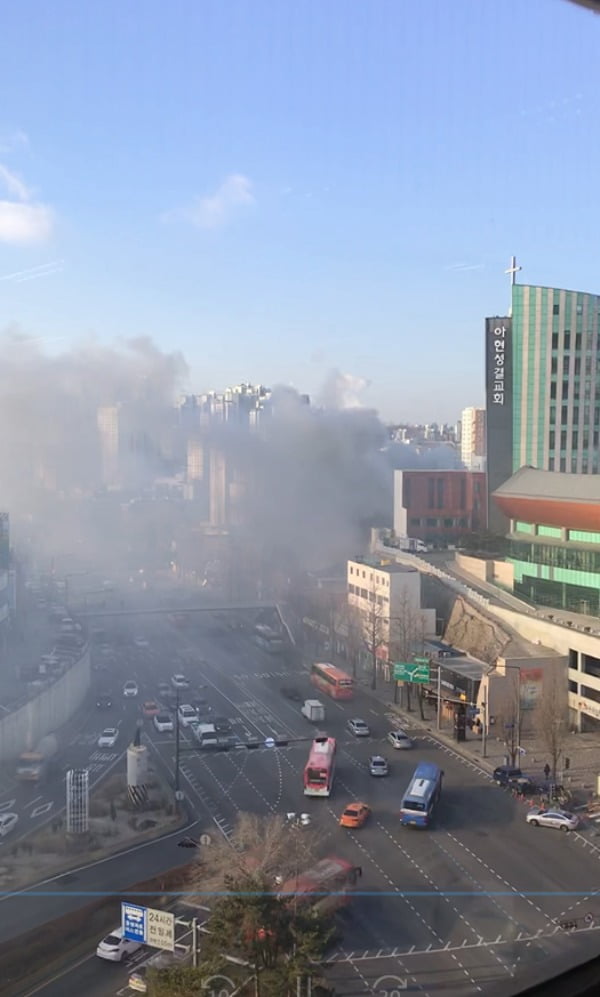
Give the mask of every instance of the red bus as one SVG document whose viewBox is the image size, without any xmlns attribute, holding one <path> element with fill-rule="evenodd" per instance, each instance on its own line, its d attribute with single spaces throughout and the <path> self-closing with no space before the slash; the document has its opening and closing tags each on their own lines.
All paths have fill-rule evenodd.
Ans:
<svg viewBox="0 0 600 997">
<path fill-rule="evenodd" d="M 322 914 L 332 913 L 337 909 L 348 904 L 351 899 L 351 891 L 361 873 L 360 869 L 344 859 L 333 857 L 328 857 L 317 862 L 314 867 L 288 880 L 281 888 L 280 896 L 284 899 L 310 905 L 313 909 Z"/>
<path fill-rule="evenodd" d="M 325 736 L 317 738 L 312 742 L 308 760 L 304 770 L 304 795 L 329 797 L 332 789 L 335 767 L 336 742 L 334 738 Z"/>
<path fill-rule="evenodd" d="M 354 693 L 354 681 L 352 677 L 345 672 L 333 665 L 328 663 L 317 663 L 312 665 L 310 678 L 312 683 L 319 689 L 334 699 L 345 700 L 352 700 Z"/>
</svg>

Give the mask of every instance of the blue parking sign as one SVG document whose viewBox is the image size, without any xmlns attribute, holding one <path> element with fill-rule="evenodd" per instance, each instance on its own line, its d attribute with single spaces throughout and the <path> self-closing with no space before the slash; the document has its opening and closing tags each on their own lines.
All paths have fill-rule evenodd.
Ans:
<svg viewBox="0 0 600 997">
<path fill-rule="evenodd" d="M 122 925 L 123 937 L 129 940 L 141 943 L 146 943 L 146 932 L 147 908 L 142 906 L 124 902 L 121 903 L 122 916 Z"/>
</svg>

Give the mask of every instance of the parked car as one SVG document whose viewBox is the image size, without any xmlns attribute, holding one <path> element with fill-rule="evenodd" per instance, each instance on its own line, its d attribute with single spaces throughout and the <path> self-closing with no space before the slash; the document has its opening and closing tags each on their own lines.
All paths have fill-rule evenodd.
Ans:
<svg viewBox="0 0 600 997">
<path fill-rule="evenodd" d="M 356 801 L 347 805 L 342 814 L 339 821 L 340 826 L 352 829 L 361 828 L 368 818 L 371 812 L 370 808 L 365 802 Z"/>
<path fill-rule="evenodd" d="M 387 761 L 382 755 L 372 755 L 369 761 L 369 771 L 371 776 L 379 777 L 380 776 L 387 776 L 389 773 L 389 766 Z"/>
<path fill-rule="evenodd" d="M 98 945 L 96 951 L 97 956 L 106 960 L 116 962 L 121 962 L 142 947 L 141 943 L 129 940 L 123 937 L 123 931 L 122 927 L 118 927 L 103 939 Z"/>
<path fill-rule="evenodd" d="M 397 729 L 388 733 L 387 738 L 388 742 L 397 750 L 407 750 L 413 748 L 413 741 L 402 729 Z"/>
<path fill-rule="evenodd" d="M 367 723 L 363 720 L 359 718 L 352 718 L 347 721 L 347 729 L 356 737 L 366 737 L 370 736 L 370 729 Z"/>
<path fill-rule="evenodd" d="M 218 715 L 211 720 L 217 734 L 222 735 L 228 735 L 232 733 L 232 725 L 229 719 Z"/>
<path fill-rule="evenodd" d="M 169 713 L 161 712 L 153 717 L 153 723 L 156 730 L 160 733 L 171 733 L 174 729 L 173 721 Z"/>
<path fill-rule="evenodd" d="M 114 747 L 117 741 L 119 732 L 117 728 L 105 728 L 100 736 L 98 740 L 98 747 L 105 748 Z"/>
<path fill-rule="evenodd" d="M 547 827 L 560 830 L 563 832 L 574 830 L 579 826 L 579 817 L 567 811 L 559 810 L 545 810 L 540 807 L 533 807 L 526 815 L 526 819 L 527 823 L 533 826 Z"/>
<path fill-rule="evenodd" d="M 519 767 L 504 765 L 502 765 L 495 768 L 493 775 L 494 781 L 501 785 L 507 785 L 511 780 L 520 778 L 524 775 Z"/>
</svg>

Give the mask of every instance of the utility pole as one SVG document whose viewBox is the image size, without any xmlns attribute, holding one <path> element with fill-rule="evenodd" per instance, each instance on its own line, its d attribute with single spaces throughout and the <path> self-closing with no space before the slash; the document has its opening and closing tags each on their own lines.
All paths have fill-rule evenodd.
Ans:
<svg viewBox="0 0 600 997">
<path fill-rule="evenodd" d="M 439 731 L 441 728 L 441 672 L 441 665 L 438 660 L 437 685 L 437 730 Z"/>
<path fill-rule="evenodd" d="M 179 698 L 179 687 L 176 687 L 176 694 L 175 739 L 175 789 L 176 799 L 179 800 L 180 786 L 180 733 L 179 710 L 180 701 Z"/>
<path fill-rule="evenodd" d="M 482 758 L 487 758 L 487 702 L 482 701 L 481 705 L 482 717 Z"/>
</svg>

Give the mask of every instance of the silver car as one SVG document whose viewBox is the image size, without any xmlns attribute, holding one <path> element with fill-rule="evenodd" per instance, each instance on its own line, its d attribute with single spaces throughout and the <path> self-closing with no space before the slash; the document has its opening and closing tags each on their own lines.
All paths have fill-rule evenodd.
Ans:
<svg viewBox="0 0 600 997">
<path fill-rule="evenodd" d="M 413 748 L 413 743 L 410 737 L 401 729 L 397 729 L 388 733 L 387 738 L 388 742 L 397 750 L 407 750 Z"/>
<path fill-rule="evenodd" d="M 370 775 L 376 777 L 389 775 L 389 768 L 387 760 L 383 756 L 375 755 L 369 759 L 369 769 Z"/>
<path fill-rule="evenodd" d="M 560 810 L 545 810 L 539 807 L 534 807 L 526 814 L 526 821 L 533 826 L 547 827 L 561 830 L 563 832 L 574 830 L 579 826 L 579 818 L 569 812 Z"/>
</svg>

